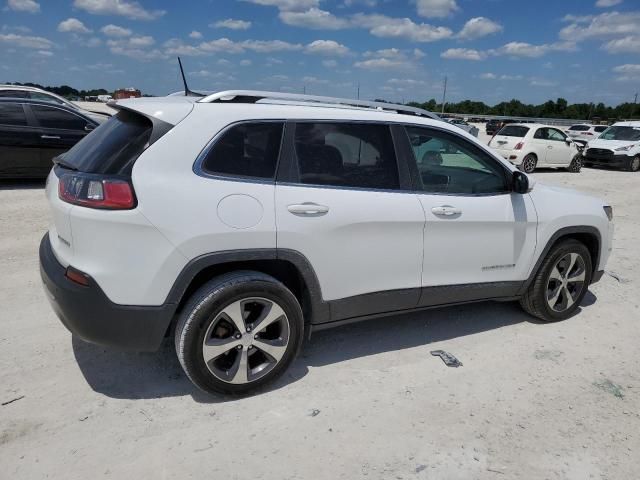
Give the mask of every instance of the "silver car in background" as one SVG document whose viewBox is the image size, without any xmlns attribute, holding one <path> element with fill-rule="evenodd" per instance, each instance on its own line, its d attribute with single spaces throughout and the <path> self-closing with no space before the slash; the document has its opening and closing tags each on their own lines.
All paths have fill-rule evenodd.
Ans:
<svg viewBox="0 0 640 480">
<path fill-rule="evenodd" d="M 478 137 L 479 132 L 478 128 L 468 123 L 461 119 L 455 118 L 447 119 L 447 122 L 460 128 L 473 136 Z"/>
</svg>

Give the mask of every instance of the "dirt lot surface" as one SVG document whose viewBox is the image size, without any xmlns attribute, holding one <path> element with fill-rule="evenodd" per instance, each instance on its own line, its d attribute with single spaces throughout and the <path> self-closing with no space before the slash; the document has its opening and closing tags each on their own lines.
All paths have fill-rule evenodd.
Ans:
<svg viewBox="0 0 640 480">
<path fill-rule="evenodd" d="M 578 315 L 564 323 L 536 324 L 514 304 L 487 303 L 429 311 L 358 324 L 315 335 L 287 375 L 268 391 L 242 400 L 205 396 L 194 389 L 181 371 L 170 341 L 155 354 L 119 353 L 73 339 L 56 318 L 46 300 L 39 279 L 37 249 L 49 221 L 42 184 L 4 183 L 0 186 L 0 404 L 0 479 L 172 478 L 281 479 L 617 479 L 640 479 L 640 314 L 638 292 L 640 284 L 640 174 L 586 169 L 579 174 L 549 171 L 535 174 L 539 181 L 573 187 L 599 195 L 614 205 L 617 229 L 614 251 L 603 280 L 591 288 Z M 428 352 L 437 349 L 449 350 L 465 364 L 459 368 L 449 368 Z"/>
</svg>

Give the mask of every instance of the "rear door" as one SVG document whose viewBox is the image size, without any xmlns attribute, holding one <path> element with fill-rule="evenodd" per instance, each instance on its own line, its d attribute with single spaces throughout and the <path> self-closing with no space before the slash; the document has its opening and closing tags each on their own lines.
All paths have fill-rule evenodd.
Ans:
<svg viewBox="0 0 640 480">
<path fill-rule="evenodd" d="M 285 159 L 285 177 L 279 175 L 276 191 L 277 250 L 288 249 L 301 253 L 308 259 L 318 278 L 324 300 L 330 302 L 332 320 L 416 307 L 421 280 L 424 213 L 415 193 L 411 191 L 406 164 L 398 164 L 390 127 L 380 123 L 361 123 L 338 121 L 314 122 L 299 121 L 288 125 Z"/>
<path fill-rule="evenodd" d="M 52 166 L 52 159 L 57 156 L 67 151 L 77 143 L 92 130 L 95 126 L 79 115 L 53 105 L 40 105 L 32 104 L 27 106 L 32 113 L 39 128 L 39 142 L 40 146 L 39 169 L 45 172 L 49 171 Z"/>
<path fill-rule="evenodd" d="M 23 104 L 15 102 L 0 102 L 0 176 L 38 176 L 42 173 L 38 171 L 39 163 L 39 139 L 37 127 L 29 124 Z"/>
</svg>

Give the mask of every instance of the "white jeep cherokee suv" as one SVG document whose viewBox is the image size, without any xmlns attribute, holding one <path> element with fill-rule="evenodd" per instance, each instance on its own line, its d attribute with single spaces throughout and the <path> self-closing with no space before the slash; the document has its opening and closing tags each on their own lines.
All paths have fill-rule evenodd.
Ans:
<svg viewBox="0 0 640 480">
<path fill-rule="evenodd" d="M 544 321 L 564 320 L 577 310 L 590 284 L 600 279 L 612 247 L 612 208 L 598 199 L 569 190 L 537 185 L 474 137 L 424 111 L 398 105 L 262 92 L 230 91 L 204 97 L 170 97 L 119 101 L 119 112 L 60 158 L 48 179 L 46 190 L 54 220 L 40 247 L 41 276 L 54 310 L 68 329 L 85 340 L 109 346 L 148 351 L 157 349 L 165 336 L 174 335 L 177 354 L 186 374 L 198 387 L 209 392 L 243 393 L 274 380 L 292 363 L 307 333 L 357 320 L 392 314 L 431 307 L 487 300 L 519 301 L 526 311 Z"/>
</svg>

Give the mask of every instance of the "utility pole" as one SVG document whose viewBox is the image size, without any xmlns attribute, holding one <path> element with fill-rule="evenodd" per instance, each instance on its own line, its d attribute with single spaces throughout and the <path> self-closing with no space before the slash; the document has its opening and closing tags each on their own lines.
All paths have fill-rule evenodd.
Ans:
<svg viewBox="0 0 640 480">
<path fill-rule="evenodd" d="M 447 83 L 447 81 L 448 79 L 446 75 L 444 81 L 443 97 L 442 102 L 442 106 L 441 113 L 444 114 L 445 104 L 446 99 Z"/>
<path fill-rule="evenodd" d="M 631 114 L 632 119 L 635 114 L 637 101 L 638 97 L 638 93 L 636 91 L 634 98 L 634 102 Z"/>
<path fill-rule="evenodd" d="M 306 94 L 306 85 L 303 85 L 303 94 Z"/>
<path fill-rule="evenodd" d="M 357 98 L 359 101 L 360 97 L 360 82 L 358 82 L 357 87 Z"/>
</svg>

